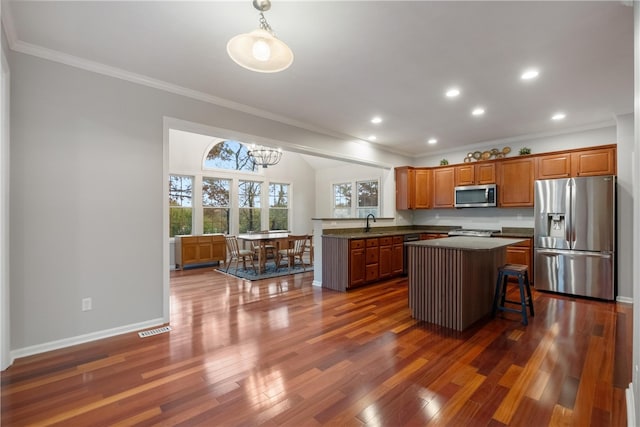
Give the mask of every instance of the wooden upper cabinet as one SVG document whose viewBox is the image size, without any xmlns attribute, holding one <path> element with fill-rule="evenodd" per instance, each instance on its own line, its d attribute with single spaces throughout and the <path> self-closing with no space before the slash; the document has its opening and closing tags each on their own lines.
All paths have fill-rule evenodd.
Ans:
<svg viewBox="0 0 640 427">
<path fill-rule="evenodd" d="M 415 189 L 414 185 L 415 177 L 415 172 L 413 167 L 396 167 L 395 172 L 396 198 L 396 210 L 403 210 L 412 209 L 411 201 L 415 198 Z"/>
<path fill-rule="evenodd" d="M 396 188 L 396 210 L 419 209 L 431 208 L 431 184 L 432 170 L 428 168 L 399 167 L 395 168 Z"/>
<path fill-rule="evenodd" d="M 475 165 L 467 163 L 459 166 L 455 166 L 455 186 L 475 185 Z"/>
<path fill-rule="evenodd" d="M 454 208 L 454 197 L 455 175 L 454 167 L 447 167 L 445 168 L 438 168 L 433 170 L 433 201 L 432 208 Z"/>
<path fill-rule="evenodd" d="M 492 184 L 496 182 L 495 167 L 494 161 L 489 163 L 479 163 L 473 164 L 469 163 L 461 165 L 455 166 L 455 186 L 477 185 L 482 184 Z"/>
<path fill-rule="evenodd" d="M 536 164 L 535 175 L 536 179 L 548 179 L 567 178 L 571 176 L 571 153 L 562 153 L 558 154 L 544 155 L 536 157 Z"/>
<path fill-rule="evenodd" d="M 613 146 L 609 148 L 605 148 L 573 152 L 571 156 L 571 175 L 575 177 L 580 177 L 604 175 L 616 175 L 616 150 Z"/>
<path fill-rule="evenodd" d="M 414 187 L 415 191 L 414 192 L 413 208 L 418 209 L 426 209 L 431 207 L 432 191 L 432 176 L 433 172 L 431 169 L 423 168 L 416 168 L 414 178 L 415 182 Z"/>
<path fill-rule="evenodd" d="M 521 159 L 505 160 L 500 162 L 497 169 L 498 183 L 498 206 L 503 207 L 524 207 L 533 206 L 534 202 L 534 180 L 535 158 L 523 158 Z"/>
</svg>

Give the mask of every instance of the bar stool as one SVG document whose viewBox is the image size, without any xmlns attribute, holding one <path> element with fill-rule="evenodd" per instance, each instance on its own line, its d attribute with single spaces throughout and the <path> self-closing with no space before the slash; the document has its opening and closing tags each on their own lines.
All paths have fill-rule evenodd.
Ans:
<svg viewBox="0 0 640 427">
<path fill-rule="evenodd" d="M 506 264 L 498 268 L 498 274 L 493 305 L 492 316 L 495 316 L 497 310 L 518 313 L 522 314 L 522 325 L 528 325 L 527 312 L 527 304 L 529 307 L 531 316 L 534 317 L 534 310 L 529 281 L 528 268 L 526 265 L 516 264 Z M 517 277 L 520 295 L 520 301 L 514 301 L 506 299 L 507 284 L 509 276 Z M 513 308 L 505 307 L 505 303 L 517 304 L 521 306 L 520 310 Z"/>
</svg>

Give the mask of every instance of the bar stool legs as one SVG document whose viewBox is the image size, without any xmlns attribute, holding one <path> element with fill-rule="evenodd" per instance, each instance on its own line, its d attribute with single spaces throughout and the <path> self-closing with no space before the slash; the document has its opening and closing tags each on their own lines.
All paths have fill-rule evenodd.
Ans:
<svg viewBox="0 0 640 427">
<path fill-rule="evenodd" d="M 528 269 L 527 265 L 513 264 L 506 264 L 498 268 L 498 274 L 493 304 L 492 316 L 495 316 L 498 310 L 519 313 L 522 315 L 522 325 L 528 325 L 527 310 L 527 305 L 531 316 L 534 317 L 534 310 L 532 297 L 529 280 Z M 507 284 L 509 276 L 517 276 L 520 296 L 520 301 L 506 300 Z M 520 309 L 506 307 L 505 303 L 515 304 L 520 305 Z"/>
</svg>

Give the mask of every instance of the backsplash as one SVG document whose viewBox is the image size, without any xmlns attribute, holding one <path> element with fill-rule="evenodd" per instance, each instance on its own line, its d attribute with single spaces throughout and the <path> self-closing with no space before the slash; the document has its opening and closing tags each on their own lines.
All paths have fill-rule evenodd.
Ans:
<svg viewBox="0 0 640 427">
<path fill-rule="evenodd" d="M 533 208 L 468 208 L 466 209 L 440 209 L 418 210 L 414 211 L 413 221 L 414 225 L 429 225 L 460 226 L 464 228 L 485 229 L 501 229 L 506 227 L 527 228 L 534 228 L 534 212 Z"/>
</svg>

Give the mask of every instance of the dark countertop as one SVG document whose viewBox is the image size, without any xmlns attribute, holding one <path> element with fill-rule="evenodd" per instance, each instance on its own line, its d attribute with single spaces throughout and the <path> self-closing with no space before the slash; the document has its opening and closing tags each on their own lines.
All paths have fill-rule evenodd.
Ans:
<svg viewBox="0 0 640 427">
<path fill-rule="evenodd" d="M 345 239 L 353 239 L 370 238 L 422 233 L 431 234 L 446 234 L 448 231 L 461 228 L 460 226 L 432 226 L 426 225 L 424 226 L 396 227 L 373 227 L 370 232 L 365 233 L 363 228 L 335 229 L 327 229 L 323 230 L 323 237 L 327 237 Z M 513 238 L 532 238 L 534 232 L 533 228 L 517 228 L 513 227 L 509 228 L 504 227 L 501 233 L 497 233 L 492 237 Z"/>
</svg>

